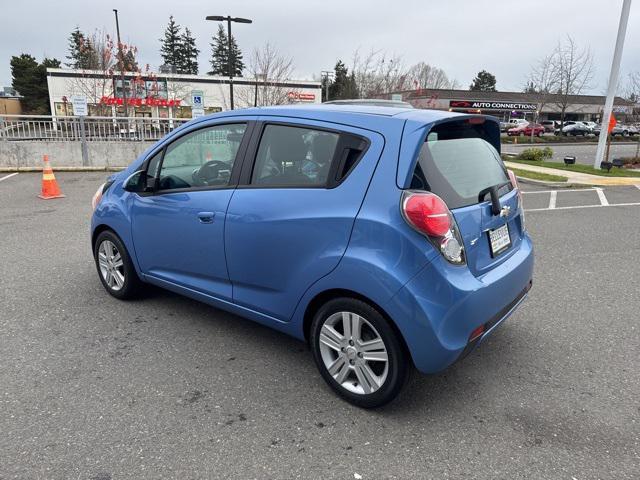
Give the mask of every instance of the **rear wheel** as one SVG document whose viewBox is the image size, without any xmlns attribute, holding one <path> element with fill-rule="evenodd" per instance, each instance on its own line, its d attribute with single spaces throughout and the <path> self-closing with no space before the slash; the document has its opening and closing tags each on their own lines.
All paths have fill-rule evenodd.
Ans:
<svg viewBox="0 0 640 480">
<path fill-rule="evenodd" d="M 115 233 L 107 229 L 99 234 L 94 245 L 94 257 L 99 277 L 105 289 L 113 296 L 119 299 L 126 299 L 135 297 L 141 292 L 142 284 L 138 277 L 130 257 L 123 243 Z"/>
<path fill-rule="evenodd" d="M 316 364 L 321 374 L 330 387 L 343 398 L 355 405 L 366 408 L 373 408 L 381 406 L 393 400 L 404 385 L 408 369 L 407 356 L 398 335 L 381 313 L 365 302 L 350 298 L 340 298 L 329 301 L 315 314 L 311 328 L 311 347 Z"/>
</svg>

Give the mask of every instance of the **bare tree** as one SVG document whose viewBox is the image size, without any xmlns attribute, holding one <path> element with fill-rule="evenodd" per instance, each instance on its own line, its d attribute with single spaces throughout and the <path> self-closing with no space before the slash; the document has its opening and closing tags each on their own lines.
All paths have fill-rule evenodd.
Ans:
<svg viewBox="0 0 640 480">
<path fill-rule="evenodd" d="M 89 104 L 98 105 L 99 114 L 105 116 L 111 114 L 111 107 L 100 101 L 105 97 L 115 95 L 114 91 L 116 71 L 116 64 L 118 59 L 117 46 L 113 38 L 103 31 L 97 30 L 89 37 L 88 42 L 92 49 L 91 69 L 81 71 L 79 76 L 72 81 L 70 93 L 85 96 Z M 122 48 L 125 70 L 141 73 L 135 62 L 135 56 L 138 48 L 123 43 Z"/>
<path fill-rule="evenodd" d="M 357 90 L 362 98 L 370 98 L 393 91 L 404 90 L 410 87 L 408 76 L 401 57 L 397 55 L 389 55 L 383 51 L 376 51 L 372 50 L 365 55 L 361 55 L 359 50 L 356 50 L 353 57 L 353 61 L 351 69 L 354 75 Z"/>
<path fill-rule="evenodd" d="M 407 83 L 412 87 L 419 90 L 424 89 L 454 89 L 459 85 L 457 81 L 448 77 L 444 70 L 428 64 L 424 62 L 419 62 L 408 69 L 407 74 Z"/>
<path fill-rule="evenodd" d="M 539 113 L 552 97 L 559 89 L 560 76 L 557 67 L 557 63 L 554 59 L 557 49 L 554 52 L 540 59 L 532 68 L 528 78 L 526 90 L 533 95 L 534 100 L 537 104 L 536 121 Z"/>
<path fill-rule="evenodd" d="M 640 71 L 637 71 L 629 73 L 626 84 L 624 94 L 627 99 L 631 101 L 636 103 L 640 103 Z"/>
<path fill-rule="evenodd" d="M 300 95 L 296 89 L 286 88 L 280 85 L 293 76 L 294 68 L 292 58 L 281 54 L 275 46 L 267 42 L 261 47 L 253 50 L 248 60 L 248 74 L 244 77 L 253 79 L 260 83 L 257 89 L 257 105 L 262 106 L 286 104 L 296 100 L 296 95 Z M 243 106 L 253 106 L 256 94 L 254 89 L 246 88 L 238 91 L 238 101 Z"/>
<path fill-rule="evenodd" d="M 557 101 L 555 102 L 560 112 L 562 125 L 564 125 L 565 114 L 568 107 L 572 102 L 571 96 L 575 95 L 579 95 L 589 88 L 594 75 L 594 70 L 593 57 L 589 48 L 580 48 L 571 36 L 567 36 L 566 41 L 559 43 L 551 56 L 551 67 L 557 77 Z"/>
</svg>

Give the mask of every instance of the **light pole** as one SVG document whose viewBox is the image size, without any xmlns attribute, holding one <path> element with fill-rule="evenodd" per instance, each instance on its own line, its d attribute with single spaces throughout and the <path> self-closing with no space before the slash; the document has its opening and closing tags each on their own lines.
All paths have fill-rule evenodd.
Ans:
<svg viewBox="0 0 640 480">
<path fill-rule="evenodd" d="M 258 99 L 258 79 L 263 79 L 263 81 L 266 80 L 266 74 L 260 73 L 256 73 L 255 76 L 255 82 L 254 103 L 254 107 L 257 107 Z"/>
<path fill-rule="evenodd" d="M 629 15 L 631 0 L 623 0 L 623 2 L 614 53 L 610 74 L 607 95 L 603 111 L 601 127 L 599 137 L 598 145 L 594 162 L 594 168 L 599 168 L 604 158 L 606 144 L 609 131 L 608 130 L 611 115 L 613 107 L 614 98 L 618 80 L 621 59 Z"/>
<path fill-rule="evenodd" d="M 325 71 L 321 71 L 321 81 L 323 77 L 324 79 L 325 77 L 325 102 L 329 100 L 328 96 L 329 92 L 329 83 L 330 77 L 332 77 L 334 73 L 335 72 L 331 71 L 323 70 Z"/>
<path fill-rule="evenodd" d="M 244 18 L 227 16 L 207 16 L 205 20 L 216 21 L 227 21 L 228 50 L 228 70 L 230 85 L 230 109 L 234 110 L 233 78 L 233 73 L 235 65 L 235 55 L 232 54 L 232 43 L 231 22 L 251 24 L 252 20 Z"/>
<path fill-rule="evenodd" d="M 124 63 L 122 45 L 120 37 L 120 33 L 118 17 L 118 9 L 113 9 L 115 16 L 116 28 L 117 32 L 118 52 L 120 68 L 122 88 L 123 94 L 124 107 L 125 117 L 127 117 L 128 113 L 127 96 L 125 84 Z"/>
</svg>

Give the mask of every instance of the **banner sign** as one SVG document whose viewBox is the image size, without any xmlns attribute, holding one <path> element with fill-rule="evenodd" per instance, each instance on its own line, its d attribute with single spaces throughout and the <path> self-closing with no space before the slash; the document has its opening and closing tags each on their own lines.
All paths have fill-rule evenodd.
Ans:
<svg viewBox="0 0 640 480">
<path fill-rule="evenodd" d="M 127 98 L 127 104 L 130 106 L 158 106 L 167 107 L 180 106 L 181 99 L 171 100 L 156 98 Z M 124 99 L 120 97 L 113 97 L 103 96 L 100 101 L 101 104 L 108 105 L 124 105 Z"/>
<path fill-rule="evenodd" d="M 450 100 L 449 104 L 449 108 L 470 109 L 503 110 L 522 111 L 537 111 L 537 105 L 533 103 L 505 102 L 470 101 Z"/>
</svg>

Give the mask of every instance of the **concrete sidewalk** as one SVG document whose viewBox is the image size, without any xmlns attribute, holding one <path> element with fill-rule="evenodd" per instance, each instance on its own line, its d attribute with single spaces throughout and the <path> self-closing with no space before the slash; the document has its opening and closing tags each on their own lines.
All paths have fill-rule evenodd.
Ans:
<svg viewBox="0 0 640 480">
<path fill-rule="evenodd" d="M 535 172 L 562 176 L 568 178 L 567 183 L 589 185 L 609 186 L 616 185 L 640 185 L 640 177 L 607 177 L 594 175 L 566 170 L 557 169 L 505 161 L 506 167 Z"/>
</svg>

